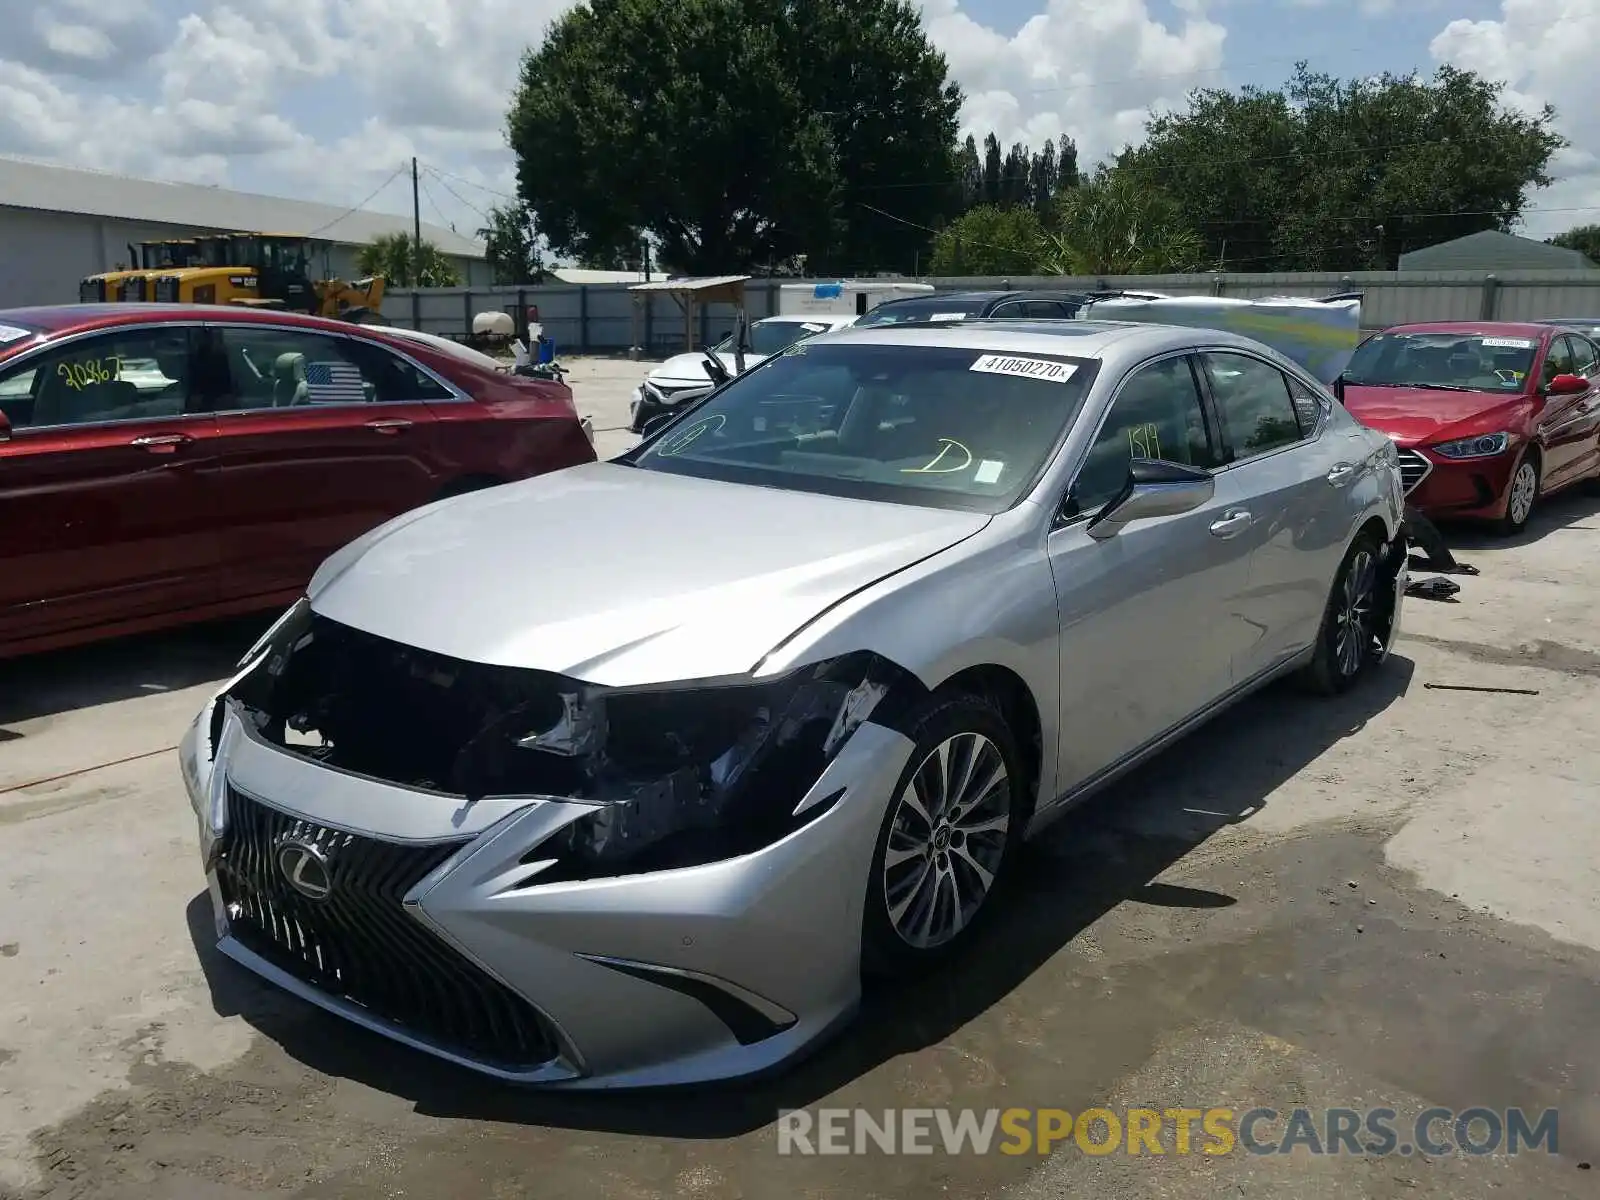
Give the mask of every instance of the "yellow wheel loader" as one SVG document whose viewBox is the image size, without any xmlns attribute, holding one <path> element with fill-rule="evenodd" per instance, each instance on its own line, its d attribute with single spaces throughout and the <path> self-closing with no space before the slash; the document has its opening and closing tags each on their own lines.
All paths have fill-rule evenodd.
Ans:
<svg viewBox="0 0 1600 1200">
<path fill-rule="evenodd" d="M 380 309 L 385 286 L 382 276 L 349 282 L 338 279 L 312 280 L 309 256 L 316 244 L 292 234 L 230 234 L 216 264 L 208 254 L 206 266 L 159 272 L 153 277 L 153 300 L 167 303 L 240 305 L 281 309 L 364 323 L 383 323 Z"/>
</svg>

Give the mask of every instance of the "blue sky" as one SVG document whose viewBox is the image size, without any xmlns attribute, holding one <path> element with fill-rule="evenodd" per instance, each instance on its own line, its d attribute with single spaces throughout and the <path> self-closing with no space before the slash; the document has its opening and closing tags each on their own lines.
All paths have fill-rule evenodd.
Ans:
<svg viewBox="0 0 1600 1200">
<path fill-rule="evenodd" d="M 482 224 L 482 212 L 512 191 L 514 174 L 501 123 L 520 54 L 568 4 L 564 0 L 95 0 L 0 0 L 0 153 L 400 212 L 410 211 L 410 184 L 400 170 L 414 153 L 423 161 L 423 217 L 468 233 Z M 1137 137 L 1148 107 L 1177 105 L 1193 86 L 1276 85 L 1305 57 L 1317 69 L 1340 75 L 1432 69 L 1444 60 L 1508 81 L 1513 104 L 1555 103 L 1573 146 L 1555 166 L 1563 182 L 1535 197 L 1528 230 L 1540 236 L 1600 219 L 1600 74 L 1592 64 L 1600 38 L 1599 0 L 1003 0 L 917 0 L 930 34 L 970 98 L 962 116 L 973 130 L 1036 143 L 1065 129 L 1090 161 Z"/>
</svg>

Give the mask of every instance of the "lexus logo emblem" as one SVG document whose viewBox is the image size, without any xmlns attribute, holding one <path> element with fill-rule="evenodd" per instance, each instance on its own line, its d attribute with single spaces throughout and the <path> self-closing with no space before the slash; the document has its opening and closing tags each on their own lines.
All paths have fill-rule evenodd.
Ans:
<svg viewBox="0 0 1600 1200">
<path fill-rule="evenodd" d="M 312 843 L 292 839 L 281 844 L 276 853 L 276 861 L 279 870 L 291 888 L 306 898 L 316 901 L 324 900 L 332 892 L 332 876 L 327 860 L 320 848 Z"/>
</svg>

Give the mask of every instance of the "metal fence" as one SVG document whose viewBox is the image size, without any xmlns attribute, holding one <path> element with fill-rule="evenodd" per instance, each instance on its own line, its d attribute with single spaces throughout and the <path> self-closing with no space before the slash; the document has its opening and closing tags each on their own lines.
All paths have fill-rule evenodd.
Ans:
<svg viewBox="0 0 1600 1200">
<path fill-rule="evenodd" d="M 1249 298 L 1273 296 L 1320 296 L 1352 290 L 1363 294 L 1362 324 L 1371 330 L 1408 322 L 1458 320 L 1530 320 L 1561 316 L 1600 317 L 1600 271 L 1529 271 L 1499 276 L 1470 271 L 1337 273 L 1209 274 L 1158 276 L 926 278 L 918 280 L 944 291 L 984 289 L 1024 290 L 1044 288 L 1072 290 L 1119 288 L 1182 295 L 1210 295 Z M 466 336 L 476 313 L 495 310 L 510 312 L 522 324 L 536 307 L 537 317 L 562 354 L 615 353 L 637 346 L 649 357 L 684 351 L 684 319 L 671 295 L 653 294 L 646 305 L 623 284 L 587 285 L 553 284 L 518 288 L 393 289 L 386 295 L 382 312 L 392 322 L 451 337 Z M 794 279 L 756 279 L 747 284 L 747 307 L 753 319 L 778 313 L 781 285 Z M 717 340 L 733 326 L 734 310 L 728 305 L 703 305 L 700 310 L 696 346 Z"/>
</svg>

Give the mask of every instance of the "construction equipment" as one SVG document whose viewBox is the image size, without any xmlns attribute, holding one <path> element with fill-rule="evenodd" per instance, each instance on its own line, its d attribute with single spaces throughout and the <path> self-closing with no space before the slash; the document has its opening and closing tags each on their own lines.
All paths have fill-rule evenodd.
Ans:
<svg viewBox="0 0 1600 1200">
<path fill-rule="evenodd" d="M 240 233 L 201 241 L 218 242 L 204 256 L 204 264 L 155 272 L 150 298 L 157 302 L 170 303 L 238 305 L 283 309 L 362 323 L 383 324 L 380 310 L 385 283 L 381 276 L 351 281 L 311 278 L 310 255 L 323 245 L 294 234 Z"/>
<path fill-rule="evenodd" d="M 146 241 L 136 245 L 128 244 L 129 262 L 127 266 L 89 276 L 80 281 L 80 303 L 139 301 L 149 298 L 150 277 L 158 271 L 197 265 L 202 243 L 209 239 L 170 239 Z"/>
</svg>

